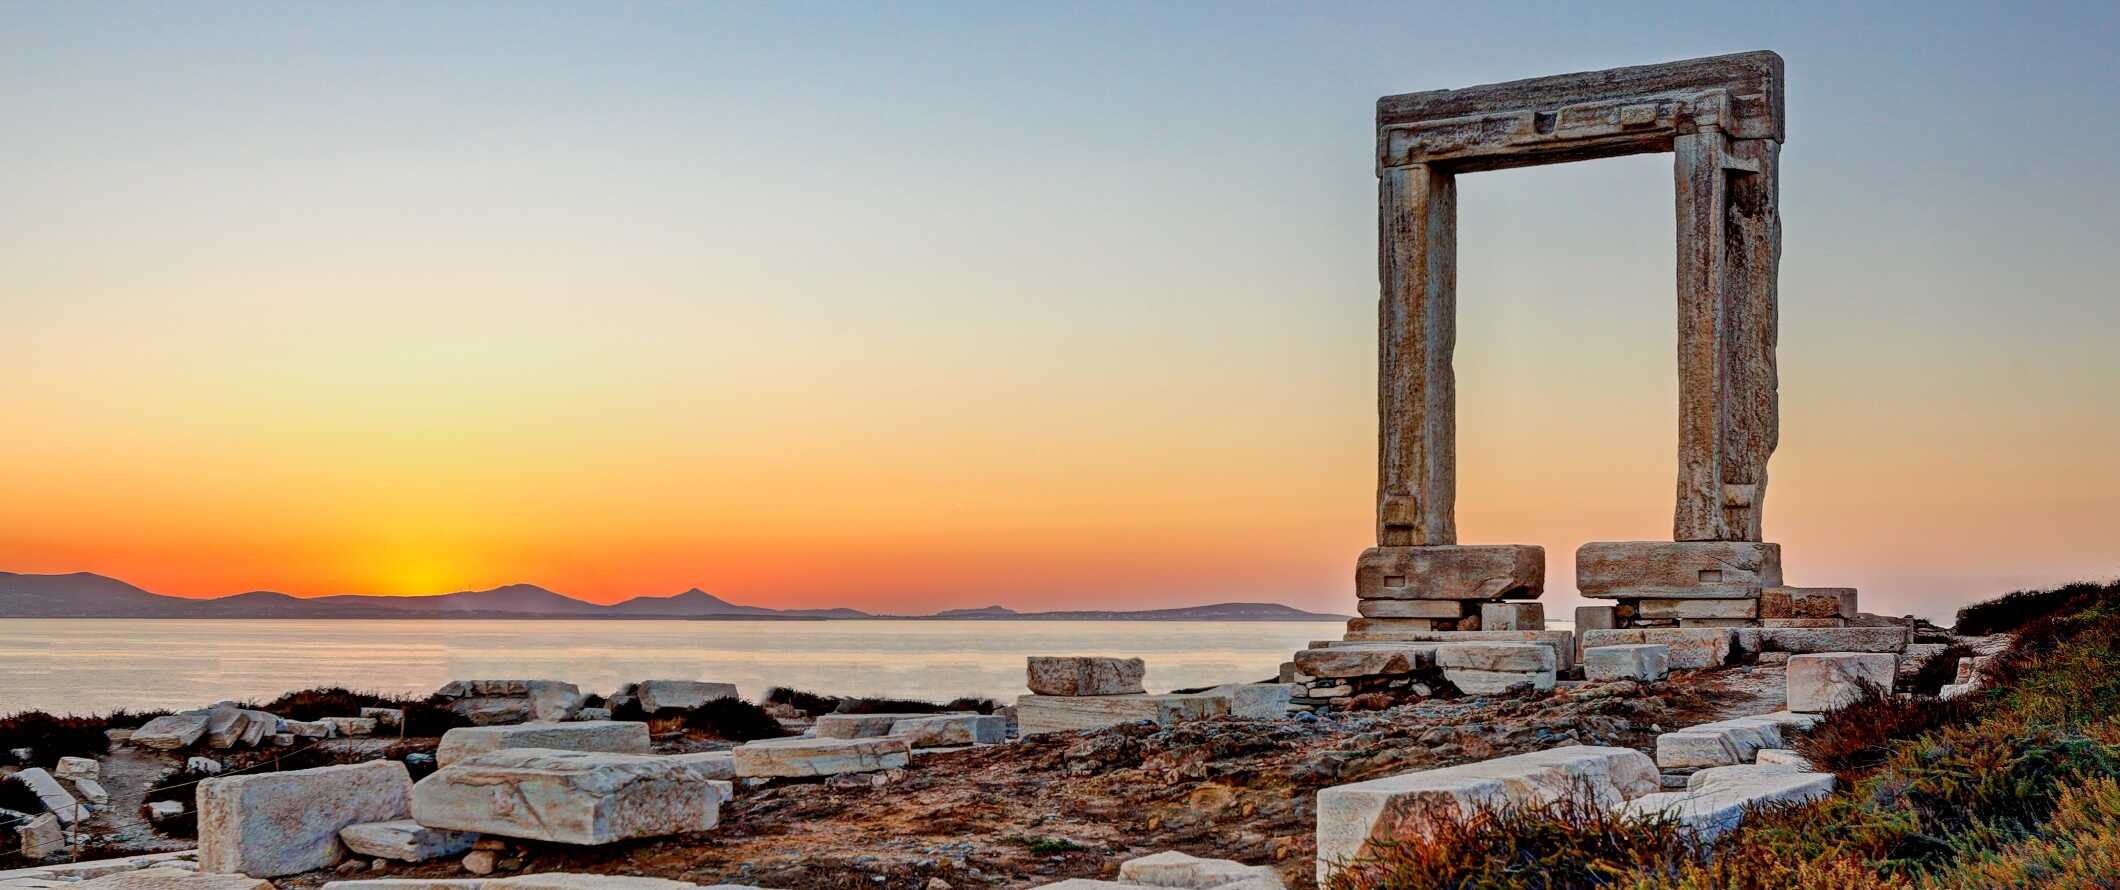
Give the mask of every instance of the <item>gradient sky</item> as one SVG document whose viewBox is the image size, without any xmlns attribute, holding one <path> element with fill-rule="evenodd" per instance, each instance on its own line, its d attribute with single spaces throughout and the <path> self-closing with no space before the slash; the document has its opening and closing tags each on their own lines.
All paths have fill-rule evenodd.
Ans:
<svg viewBox="0 0 2120 890">
<path fill-rule="evenodd" d="M 2113 277 L 2120 212 L 2119 14 L 2113 6 L 1424 4 L 739 5 L 8 3 L 0 20 L 0 570 L 105 572 L 167 594 L 429 592 L 528 581 L 601 602 L 698 586 L 745 603 L 882 609 L 1139 607 L 1257 598 L 1350 613 L 1353 559 L 1372 539 L 1375 265 L 1371 114 L 1377 95 L 1763 48 L 1788 61 L 1781 345 L 1783 428 L 1765 519 L 1794 584 L 1861 587 L 1866 610 L 1934 616 L 2005 589 L 2120 574 L 2120 308 Z M 1549 610 L 1573 606 L 1572 552 L 1583 541 L 1669 538 L 1676 425 L 1670 158 L 1659 155 L 1469 176 L 1461 181 L 1459 528 L 1466 543 L 1541 543 L 1549 553 Z"/>
</svg>

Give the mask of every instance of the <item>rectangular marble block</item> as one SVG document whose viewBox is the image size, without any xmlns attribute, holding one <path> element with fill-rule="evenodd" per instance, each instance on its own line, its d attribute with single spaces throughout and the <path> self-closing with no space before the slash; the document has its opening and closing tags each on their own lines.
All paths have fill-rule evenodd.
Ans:
<svg viewBox="0 0 2120 890">
<path fill-rule="evenodd" d="M 1493 631 L 1532 630 L 1544 630 L 1543 604 L 1538 603 L 1484 603 L 1480 605 L 1481 629 Z"/>
<path fill-rule="evenodd" d="M 1142 720 L 1151 720 L 1166 726 L 1181 720 L 1223 716 L 1230 713 L 1231 699 L 1227 696 L 1204 694 L 1138 694 L 1085 696 L 1027 695 L 1017 698 L 1019 734 L 1025 736 L 1043 733 L 1093 729 Z"/>
<path fill-rule="evenodd" d="M 1359 599 L 1357 605 L 1358 614 L 1365 618 L 1409 619 L 1435 620 L 1440 619 L 1454 621 L 1465 616 L 1468 605 L 1476 609 L 1480 604 L 1473 601 L 1449 600 L 1417 600 Z"/>
<path fill-rule="evenodd" d="M 1813 588 L 1777 586 L 1764 588 L 1760 594 L 1759 613 L 1760 618 L 1788 619 L 1803 618 L 1854 618 L 1857 614 L 1857 591 L 1853 588 Z"/>
<path fill-rule="evenodd" d="M 1763 588 L 1782 585 L 1781 555 L 1778 543 L 1708 541 L 1704 542 L 1591 542 L 1577 550 L 1577 587 L 1584 596 L 1594 598 L 1660 598 L 1729 599 L 1758 597 Z"/>
<path fill-rule="evenodd" d="M 1729 659 L 1736 632 L 1725 629 L 1701 628 L 1621 628 L 1583 631 L 1582 636 L 1584 649 L 1631 644 L 1658 644 L 1668 646 L 1668 667 L 1672 669 L 1695 670 L 1720 666 Z"/>
<path fill-rule="evenodd" d="M 1738 650 L 1745 652 L 1823 653 L 1828 652 L 1874 652 L 1899 653 L 1911 642 L 1911 628 L 1894 625 L 1881 627 L 1853 627 L 1810 628 L 1780 627 L 1744 628 L 1734 631 Z"/>
<path fill-rule="evenodd" d="M 1468 642 L 1541 642 L 1555 648 L 1558 670 L 1567 671 L 1572 667 L 1575 650 L 1575 633 L 1565 630 L 1514 631 L 1430 631 L 1377 629 L 1365 626 L 1359 629 L 1352 628 L 1344 641 L 1324 641 L 1322 648 L 1361 645 L 1378 642 L 1420 642 L 1435 643 Z"/>
<path fill-rule="evenodd" d="M 1686 599 L 1652 598 L 1635 601 L 1636 616 L 1645 619 L 1753 619 L 1757 614 L 1758 600 L 1750 598 L 1726 599 Z"/>
<path fill-rule="evenodd" d="M 1545 575 L 1544 548 L 1531 545 L 1441 545 L 1377 547 L 1365 551 L 1357 561 L 1356 594 L 1361 599 L 1459 600 L 1532 599 L 1542 595 Z"/>
</svg>

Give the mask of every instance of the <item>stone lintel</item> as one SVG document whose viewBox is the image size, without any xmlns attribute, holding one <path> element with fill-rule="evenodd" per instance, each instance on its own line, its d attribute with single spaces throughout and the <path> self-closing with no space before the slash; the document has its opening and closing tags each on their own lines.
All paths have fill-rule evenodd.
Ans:
<svg viewBox="0 0 2120 890">
<path fill-rule="evenodd" d="M 1388 546 L 1367 549 L 1357 561 L 1356 594 L 1362 599 L 1455 600 L 1534 599 L 1543 593 L 1545 570 L 1544 548 L 1533 545 L 1447 545 L 1407 547 Z"/>
<path fill-rule="evenodd" d="M 1674 136 L 1708 130 L 1748 139 L 1784 140 L 1783 60 L 1773 52 L 1759 51 L 1657 64 L 1541 77 L 1486 85 L 1385 96 L 1377 102 L 1377 159 L 1380 170 L 1412 163 L 1442 165 L 1455 172 L 1496 169 L 1670 150 Z"/>
<path fill-rule="evenodd" d="M 1782 585 L 1781 557 L 1779 544 L 1737 541 L 1659 542 L 1593 542 L 1584 544 L 1576 553 L 1577 587 L 1585 597 L 1609 599 L 1730 599 L 1757 598 L 1763 588 Z"/>
</svg>

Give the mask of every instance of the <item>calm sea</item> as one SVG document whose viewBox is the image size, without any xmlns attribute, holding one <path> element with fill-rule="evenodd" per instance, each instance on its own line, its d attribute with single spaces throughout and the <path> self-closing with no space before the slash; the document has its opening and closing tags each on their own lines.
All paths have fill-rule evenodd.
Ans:
<svg viewBox="0 0 2120 890">
<path fill-rule="evenodd" d="M 1034 654 L 1139 656 L 1147 660 L 1150 691 L 1265 679 L 1310 639 L 1337 638 L 1344 628 L 1337 622 L 747 621 L 559 620 L 445 620 L 367 621 L 10 619 L 0 622 L 0 714 L 29 709 L 89 714 L 119 708 L 190 708 L 225 699 L 269 699 L 286 690 L 333 685 L 394 693 L 427 693 L 454 678 L 552 678 L 575 682 L 586 692 L 607 693 L 621 683 L 658 677 L 733 682 L 745 697 L 757 700 L 770 686 L 788 686 L 830 694 L 868 694 L 943 700 L 967 694 L 1004 699 L 1023 693 L 1024 657 Z"/>
</svg>

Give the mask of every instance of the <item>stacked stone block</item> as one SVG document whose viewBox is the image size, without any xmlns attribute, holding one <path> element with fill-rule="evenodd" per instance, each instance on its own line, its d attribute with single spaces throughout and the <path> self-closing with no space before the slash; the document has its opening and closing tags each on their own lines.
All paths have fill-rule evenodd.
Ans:
<svg viewBox="0 0 2120 890">
<path fill-rule="evenodd" d="M 1614 600 L 1609 617 L 1594 607 L 1587 617 L 1578 609 L 1578 630 L 1584 630 L 1583 619 L 1611 628 L 1844 627 L 1856 613 L 1856 592 L 1849 588 L 1803 588 L 1784 585 L 1779 544 L 1751 541 L 1690 541 L 1682 542 L 1592 542 L 1577 551 L 1577 585 L 1587 598 Z"/>
<path fill-rule="evenodd" d="M 1314 709 L 1329 706 L 1341 699 L 1368 693 L 1431 695 L 1437 675 L 1434 658 L 1438 643 L 1314 643 L 1312 647 L 1297 653 L 1292 661 L 1283 665 L 1280 681 L 1296 686 L 1298 691 L 1289 703 L 1292 708 Z"/>
<path fill-rule="evenodd" d="M 1349 622 L 1350 633 L 1497 630 L 1543 630 L 1543 607 L 1534 601 L 1543 593 L 1545 566 L 1544 548 L 1527 545 L 1453 545 L 1389 546 L 1367 549 L 1358 560 L 1356 579 L 1359 617 Z"/>
</svg>

